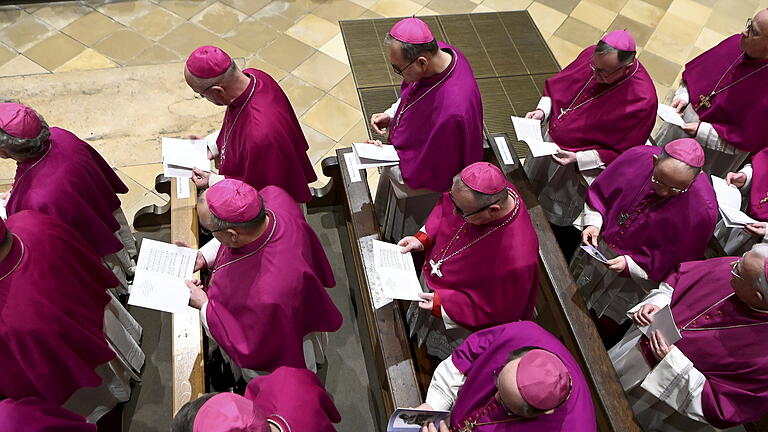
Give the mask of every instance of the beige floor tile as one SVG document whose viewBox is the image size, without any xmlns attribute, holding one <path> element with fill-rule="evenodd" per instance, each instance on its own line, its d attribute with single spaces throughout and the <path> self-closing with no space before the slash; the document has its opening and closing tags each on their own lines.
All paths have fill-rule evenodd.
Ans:
<svg viewBox="0 0 768 432">
<path fill-rule="evenodd" d="M 261 9 L 265 6 L 271 2 L 268 0 L 220 0 L 221 2 L 230 6 L 234 8 L 247 15 L 251 15 Z"/>
<path fill-rule="evenodd" d="M 439 15 L 439 13 L 427 7 L 424 7 L 416 13 L 415 16 L 419 17 L 432 16 Z"/>
<path fill-rule="evenodd" d="M 752 17 L 754 13 L 754 4 L 750 1 L 720 1 L 714 5 L 711 16 L 704 26 L 724 34 L 734 34 L 740 32 L 744 29 L 746 19 Z"/>
<path fill-rule="evenodd" d="M 124 64 L 147 48 L 152 45 L 152 41 L 132 30 L 125 28 L 111 34 L 93 46 L 93 48 L 119 64 Z"/>
<path fill-rule="evenodd" d="M 28 15 L 26 12 L 19 8 L 14 6 L 11 6 L 0 9 L 0 29 L 1 29 L 18 21 L 24 16 Z"/>
<path fill-rule="evenodd" d="M 350 0 L 353 2 L 367 9 L 371 9 L 369 8 L 374 5 L 378 0 Z"/>
<path fill-rule="evenodd" d="M 64 27 L 79 18 L 91 12 L 93 10 L 80 4 L 73 3 L 75 4 L 52 4 L 44 7 L 34 12 L 34 15 L 47 23 L 56 29 L 60 29 Z"/>
<path fill-rule="evenodd" d="M 359 109 L 360 105 L 357 91 L 351 72 L 341 80 L 329 93 L 355 108 Z"/>
<path fill-rule="evenodd" d="M 323 97 L 304 114 L 301 118 L 302 121 L 314 129 L 337 141 L 343 137 L 362 117 L 362 113 L 329 94 Z"/>
<path fill-rule="evenodd" d="M 369 138 L 368 127 L 368 122 L 362 119 L 357 123 L 339 140 L 338 145 L 344 147 L 349 147 L 354 142 L 363 142 Z"/>
<path fill-rule="evenodd" d="M 1 66 L 0 67 L 0 77 L 48 73 L 49 71 L 22 55 L 18 55 Z"/>
<path fill-rule="evenodd" d="M 654 31 L 654 27 L 648 26 L 640 23 L 622 15 L 618 15 L 616 18 L 606 31 L 621 30 L 628 30 L 632 35 L 636 41 L 638 48 L 643 47 L 647 42 L 653 33 Z"/>
<path fill-rule="evenodd" d="M 288 35 L 314 48 L 319 48 L 340 32 L 338 25 L 312 14 L 307 15 L 285 32 Z"/>
<path fill-rule="evenodd" d="M 691 60 L 697 57 L 705 51 L 707 50 L 700 48 L 694 46 L 691 50 L 687 59 L 686 63 Z"/>
<path fill-rule="evenodd" d="M 651 26 L 655 26 L 664 15 L 665 14 L 665 10 L 650 4 L 642 0 L 629 0 L 625 6 L 622 9 L 620 13 L 627 17 L 643 24 Z"/>
<path fill-rule="evenodd" d="M 590 25 L 603 31 L 608 28 L 615 18 L 617 13 L 596 4 L 584 1 L 583 1 L 571 12 L 571 17 L 578 19 Z"/>
<path fill-rule="evenodd" d="M 294 25 L 297 21 L 309 13 L 308 9 L 301 6 L 301 4 L 294 2 L 277 1 L 269 4 L 254 14 L 253 17 L 263 22 L 278 31 L 284 31 Z"/>
<path fill-rule="evenodd" d="M 423 8 L 421 5 L 410 0 L 380 0 L 373 5 L 369 9 L 385 17 L 396 17 L 411 16 Z"/>
<path fill-rule="evenodd" d="M 690 0 L 674 0 L 670 5 L 667 12 L 697 23 L 705 23 L 709 18 L 713 9 Z"/>
<path fill-rule="evenodd" d="M 358 19 L 370 19 L 383 18 L 384 16 L 380 14 L 369 9 L 364 12 Z"/>
<path fill-rule="evenodd" d="M 24 12 L 14 23 L 4 28 L 0 33 L 0 40 L 7 45 L 20 51 L 23 51 L 37 43 L 51 33 L 53 29 L 43 22 L 35 17 Z"/>
<path fill-rule="evenodd" d="M 225 39 L 249 52 L 255 52 L 274 40 L 278 37 L 278 33 L 264 23 L 260 21 L 251 18 L 239 24 L 224 36 Z"/>
<path fill-rule="evenodd" d="M 702 30 L 694 45 L 697 48 L 705 50 L 709 49 L 713 47 L 719 43 L 724 39 L 731 35 L 725 35 L 705 27 Z"/>
<path fill-rule="evenodd" d="M 183 61 L 185 58 L 179 54 L 159 44 L 154 44 L 143 51 L 131 59 L 126 65 L 130 66 L 139 65 L 152 65 Z"/>
<path fill-rule="evenodd" d="M 63 32 L 89 47 L 106 36 L 122 28 L 120 24 L 99 12 L 94 11 L 78 19 L 62 29 Z"/>
<path fill-rule="evenodd" d="M 682 66 L 648 51 L 645 51 L 638 57 L 643 65 L 648 71 L 651 76 L 659 83 L 666 86 L 670 86 L 674 84 L 675 79 Z"/>
<path fill-rule="evenodd" d="M 121 172 L 140 185 L 150 191 L 155 191 L 155 180 L 157 176 L 163 172 L 163 168 L 162 164 L 158 163 L 156 164 L 146 164 L 122 167 L 117 168 L 117 171 Z"/>
<path fill-rule="evenodd" d="M 474 9 L 473 9 L 472 13 L 478 13 L 495 12 L 496 10 L 482 4 L 480 4 Z"/>
<path fill-rule="evenodd" d="M 166 204 L 170 198 L 166 195 L 161 197 L 159 194 L 150 191 L 145 193 L 137 198 L 132 198 L 132 202 L 129 204 L 123 202 L 121 207 L 132 229 L 133 226 L 133 221 L 137 212 L 142 209 L 151 205 L 162 206 Z M 121 203 L 124 196 L 121 196 Z"/>
<path fill-rule="evenodd" d="M 165 9 L 158 7 L 154 7 L 147 13 L 130 21 L 130 26 L 136 30 L 141 34 L 153 40 L 157 40 L 185 21 L 177 15 L 170 12 Z"/>
<path fill-rule="evenodd" d="M 289 74 L 279 82 L 281 87 L 289 99 L 297 117 L 300 117 L 325 94 L 323 91 Z"/>
<path fill-rule="evenodd" d="M 245 57 L 249 55 L 249 52 L 221 38 L 204 28 L 192 23 L 188 22 L 177 27 L 158 41 L 161 45 L 174 51 L 185 58 L 195 49 L 204 45 L 214 45 L 219 47 L 233 57 Z"/>
<path fill-rule="evenodd" d="M 350 67 L 321 52 L 317 51 L 292 72 L 297 77 L 325 91 L 329 91 L 343 78 L 350 73 Z"/>
<path fill-rule="evenodd" d="M 335 36 L 325 44 L 319 48 L 320 51 L 345 64 L 349 66 L 349 62 L 343 38 L 341 33 L 339 33 Z"/>
<path fill-rule="evenodd" d="M 49 70 L 54 70 L 61 66 L 68 61 L 72 59 L 84 50 L 85 46 L 68 36 L 62 33 L 57 32 L 52 36 L 43 40 L 24 52 L 25 56 Z"/>
<path fill-rule="evenodd" d="M 554 35 L 570 42 L 578 46 L 586 47 L 597 43 L 604 34 L 603 30 L 596 28 L 577 19 L 569 16 L 557 30 Z"/>
<path fill-rule="evenodd" d="M 645 47 L 646 50 L 665 58 L 675 63 L 683 64 L 687 59 L 690 51 L 697 39 L 702 27 L 701 23 L 696 23 L 671 14 L 667 14 L 662 18 Z"/>
<path fill-rule="evenodd" d="M 377 169 L 372 169 L 370 174 L 368 175 L 367 179 L 370 191 L 371 197 L 375 197 L 380 175 Z"/>
<path fill-rule="evenodd" d="M 14 51 L 4 45 L 0 44 L 0 65 L 1 65 L 9 61 L 17 56 L 18 54 Z"/>
<path fill-rule="evenodd" d="M 308 126 L 302 123 L 301 124 L 301 128 L 309 145 L 308 156 L 312 164 L 319 164 L 321 161 L 336 144 L 336 142 L 323 134 Z"/>
<path fill-rule="evenodd" d="M 425 6 L 441 14 L 470 13 L 478 5 L 470 0 L 432 0 Z"/>
<path fill-rule="evenodd" d="M 528 8 L 533 2 L 532 0 L 484 0 L 481 5 L 488 7 L 496 11 L 519 10 L 524 10 Z"/>
<path fill-rule="evenodd" d="M 614 12 L 619 13 L 629 0 L 583 0 L 585 1 L 599 5 Z"/>
<path fill-rule="evenodd" d="M 158 0 L 157 4 L 186 19 L 189 19 L 212 3 L 214 0 Z"/>
<path fill-rule="evenodd" d="M 158 7 L 147 1 L 122 1 L 120 2 L 108 3 L 98 8 L 99 11 L 105 15 L 125 25 L 127 25 L 134 20 L 150 12 L 152 9 Z"/>
<path fill-rule="evenodd" d="M 83 70 L 91 70 L 118 67 L 119 65 L 110 60 L 91 48 L 87 48 L 79 54 L 59 67 L 55 71 L 56 73 Z"/>
<path fill-rule="evenodd" d="M 310 187 L 315 188 L 321 188 L 325 186 L 328 182 L 329 178 L 324 175 L 322 171 L 321 162 L 313 165 L 314 170 L 318 180 L 314 182 L 309 184 Z M 330 151 L 326 157 L 331 156 Z"/>
<path fill-rule="evenodd" d="M 285 71 L 264 61 L 257 56 L 253 56 L 247 61 L 246 68 L 253 68 L 261 70 L 265 72 L 278 82 L 284 78 L 287 74 L 289 73 Z"/>
<path fill-rule="evenodd" d="M 214 33 L 220 35 L 225 34 L 248 17 L 236 9 L 218 2 L 215 2 L 189 20 L 208 29 Z"/>
<path fill-rule="evenodd" d="M 575 44 L 556 36 L 551 36 L 548 40 L 548 44 L 554 55 L 561 67 L 565 67 L 573 61 L 584 48 L 584 47 Z"/>
<path fill-rule="evenodd" d="M 580 1 L 581 0 L 536 0 L 539 2 L 563 13 L 569 15 Z"/>
<path fill-rule="evenodd" d="M 287 35 L 281 35 L 269 45 L 261 49 L 258 54 L 263 60 L 276 66 L 277 67 L 287 71 L 291 71 L 306 60 L 315 50 L 311 47 Z"/>
<path fill-rule="evenodd" d="M 568 16 L 552 8 L 535 1 L 527 9 L 540 31 L 545 34 L 550 35 L 554 33 L 566 19 Z"/>
<path fill-rule="evenodd" d="M 342 20 L 348 20 L 358 18 L 367 9 L 348 0 L 337 0 L 335 1 L 322 4 L 311 12 L 313 14 L 330 22 L 335 23 Z"/>
</svg>

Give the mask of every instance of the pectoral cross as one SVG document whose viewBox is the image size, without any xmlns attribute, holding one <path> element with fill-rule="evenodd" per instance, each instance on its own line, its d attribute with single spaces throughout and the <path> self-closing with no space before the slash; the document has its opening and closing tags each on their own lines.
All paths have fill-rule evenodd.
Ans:
<svg viewBox="0 0 768 432">
<path fill-rule="evenodd" d="M 562 118 L 566 113 L 570 111 L 570 109 L 568 109 L 560 108 L 560 114 L 558 115 L 558 119 Z"/>
<path fill-rule="evenodd" d="M 768 192 L 766 192 L 766 197 L 762 198 L 759 202 L 760 207 L 761 206 L 767 202 L 768 202 Z"/>
<path fill-rule="evenodd" d="M 623 225 L 628 219 L 630 214 L 624 213 L 623 212 L 619 214 L 618 219 L 619 225 Z"/>
<path fill-rule="evenodd" d="M 711 95 L 706 96 L 702 95 L 699 96 L 700 102 L 696 108 L 697 109 L 701 108 L 703 106 L 707 108 L 711 107 L 710 99 L 716 94 L 713 92 L 709 94 Z"/>
<path fill-rule="evenodd" d="M 431 271 L 430 273 L 431 275 L 435 275 L 441 278 L 443 277 L 443 275 L 439 267 L 443 264 L 443 260 L 439 260 L 436 262 L 430 258 L 429 263 L 431 267 Z"/>
<path fill-rule="evenodd" d="M 464 424 L 464 426 L 457 432 L 473 432 L 474 430 L 475 422 L 473 421 L 467 420 Z"/>
</svg>

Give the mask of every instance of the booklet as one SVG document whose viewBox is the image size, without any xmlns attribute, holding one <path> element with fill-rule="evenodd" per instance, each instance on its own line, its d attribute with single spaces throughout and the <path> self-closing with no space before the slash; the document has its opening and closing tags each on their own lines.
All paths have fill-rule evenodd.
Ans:
<svg viewBox="0 0 768 432">
<path fill-rule="evenodd" d="M 657 109 L 657 113 L 660 118 L 666 122 L 676 125 L 680 127 L 683 127 L 685 123 L 683 119 L 676 109 L 669 105 L 659 103 Z"/>
<path fill-rule="evenodd" d="M 197 253 L 196 249 L 182 247 L 145 238 L 142 242 L 131 292 L 129 297 L 128 304 L 172 313 L 185 311 L 188 305 L 190 292 L 184 281 L 192 279 Z"/>
<path fill-rule="evenodd" d="M 387 432 L 409 432 L 413 431 L 418 432 L 421 430 L 422 426 L 431 422 L 434 423 L 436 428 L 439 428 L 439 422 L 449 417 L 450 411 L 424 410 L 419 409 L 397 408 L 390 418 L 387 428 Z"/>
<path fill-rule="evenodd" d="M 207 172 L 211 171 L 211 163 L 207 156 L 207 139 L 194 140 L 163 137 L 162 140 L 162 159 L 164 170 L 164 175 L 167 177 L 192 178 L 192 168 L 197 168 Z"/>
<path fill-rule="evenodd" d="M 713 187 L 715 191 L 720 213 L 726 226 L 731 228 L 738 227 L 744 227 L 746 224 L 759 222 L 741 211 L 742 196 L 740 190 L 735 186 L 727 184 L 726 180 L 716 176 L 712 175 Z"/>
<path fill-rule="evenodd" d="M 373 144 L 363 143 L 352 143 L 353 151 L 355 155 L 357 164 L 360 169 L 372 168 L 384 166 L 393 166 L 399 164 L 399 157 L 393 145 L 384 145 L 380 147 Z"/>
<path fill-rule="evenodd" d="M 377 240 L 373 240 L 373 246 L 374 268 L 378 275 L 385 297 L 393 299 L 409 300 L 414 301 L 425 301 L 417 295 L 423 292 L 417 276 L 415 267 L 410 252 L 405 254 L 401 253 L 401 246 Z"/>
<path fill-rule="evenodd" d="M 541 133 L 541 121 L 536 119 L 529 119 L 511 116 L 516 135 L 518 140 L 526 143 L 530 149 L 533 157 L 538 157 L 557 154 L 559 148 L 555 143 L 549 142 L 545 142 Z"/>
</svg>

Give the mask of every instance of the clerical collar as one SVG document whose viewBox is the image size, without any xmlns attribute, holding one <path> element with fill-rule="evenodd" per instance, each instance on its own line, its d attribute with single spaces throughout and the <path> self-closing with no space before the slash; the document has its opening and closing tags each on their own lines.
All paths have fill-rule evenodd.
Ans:
<svg viewBox="0 0 768 432">
<path fill-rule="evenodd" d="M 24 254 L 24 246 L 20 239 L 16 235 L 11 233 L 12 240 L 12 244 L 9 252 L 5 259 L 0 264 L 0 280 L 7 278 L 20 264 Z"/>
<path fill-rule="evenodd" d="M 425 85 L 429 85 L 442 79 L 453 70 L 455 63 L 457 62 L 458 56 L 454 51 L 449 48 L 445 47 L 440 50 L 450 54 L 452 58 L 451 61 L 443 71 L 431 77 L 423 78 L 418 81 L 421 84 Z"/>
<path fill-rule="evenodd" d="M 255 76 L 249 73 L 243 73 L 248 76 L 249 76 L 250 80 L 249 84 L 243 92 L 231 103 L 229 105 L 230 108 L 237 109 L 244 105 L 248 99 L 249 94 L 250 94 L 252 89 L 256 84 L 256 80 Z"/>
</svg>

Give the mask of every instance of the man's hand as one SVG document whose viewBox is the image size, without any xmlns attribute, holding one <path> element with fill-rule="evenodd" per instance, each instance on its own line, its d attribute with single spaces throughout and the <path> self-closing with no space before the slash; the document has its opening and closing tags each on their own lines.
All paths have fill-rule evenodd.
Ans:
<svg viewBox="0 0 768 432">
<path fill-rule="evenodd" d="M 728 185 L 733 185 L 739 188 L 743 187 L 746 182 L 747 178 L 746 174 L 742 172 L 728 172 L 725 179 Z"/>
<path fill-rule="evenodd" d="M 418 302 L 418 307 L 422 309 L 430 311 L 433 309 L 434 305 L 434 293 L 418 293 L 419 297 L 426 300 L 422 302 Z"/>
<path fill-rule="evenodd" d="M 384 144 L 379 140 L 373 140 L 369 139 L 365 141 L 365 142 L 369 144 L 372 144 L 378 147 L 383 147 Z"/>
<path fill-rule="evenodd" d="M 202 170 L 197 168 L 193 168 L 193 172 L 192 179 L 198 189 L 208 188 L 211 174 Z"/>
<path fill-rule="evenodd" d="M 675 97 L 677 98 L 674 98 L 671 104 L 671 107 L 675 108 L 676 110 L 679 114 L 683 112 L 688 104 L 688 103 L 683 100 L 683 99 L 679 98 Z"/>
<path fill-rule="evenodd" d="M 600 228 L 592 225 L 588 225 L 590 226 L 585 227 L 581 234 L 582 240 L 582 244 L 587 245 L 591 245 L 596 248 L 598 247 L 598 240 L 600 232 Z"/>
<path fill-rule="evenodd" d="M 765 236 L 766 232 L 766 222 L 760 222 L 758 223 L 750 223 L 745 225 L 743 229 L 752 235 L 757 237 L 761 237 Z"/>
<path fill-rule="evenodd" d="M 528 119 L 544 120 L 544 112 L 540 109 L 536 109 L 536 110 L 526 113 L 525 118 Z"/>
<path fill-rule="evenodd" d="M 657 360 L 660 361 L 671 351 L 674 345 L 668 345 L 660 330 L 655 330 L 652 334 L 650 338 L 650 346 L 653 353 Z"/>
<path fill-rule="evenodd" d="M 564 166 L 568 165 L 577 161 L 577 157 L 575 152 L 568 151 L 566 150 L 558 149 L 556 154 L 553 154 L 552 157 L 556 163 Z"/>
<path fill-rule="evenodd" d="M 0 200 L 7 201 L 10 197 L 10 192 L 2 192 L 4 193 L 0 193 Z"/>
<path fill-rule="evenodd" d="M 414 236 L 407 236 L 400 240 L 397 245 L 402 247 L 401 253 L 405 254 L 411 251 L 423 251 L 424 247 L 422 243 Z"/>
<path fill-rule="evenodd" d="M 440 427 L 439 431 L 436 429 L 433 422 L 429 422 L 429 424 L 427 425 L 422 426 L 422 428 L 420 432 L 449 432 L 449 430 L 444 420 L 440 420 Z"/>
<path fill-rule="evenodd" d="M 185 283 L 190 290 L 190 295 L 189 306 L 199 310 L 205 303 L 208 299 L 206 292 L 202 289 L 202 285 L 199 280 L 186 280 Z"/>
<path fill-rule="evenodd" d="M 682 128 L 685 133 L 692 137 L 695 137 L 697 133 L 699 126 L 700 122 L 694 122 L 692 123 L 685 123 Z"/>
<path fill-rule="evenodd" d="M 627 264 L 626 260 L 623 255 L 618 257 L 614 258 L 607 261 L 606 265 L 608 265 L 609 270 L 619 273 L 623 272 L 627 268 Z"/>
<path fill-rule="evenodd" d="M 649 325 L 653 320 L 653 315 L 661 309 L 659 306 L 651 304 L 644 304 L 638 311 L 634 313 L 632 318 L 634 322 L 637 326 L 645 326 Z"/>
<path fill-rule="evenodd" d="M 207 263 L 201 252 L 198 249 L 194 269 L 195 272 L 205 268 L 207 268 Z M 195 249 L 183 241 L 175 241 L 174 243 L 176 246 Z"/>
<path fill-rule="evenodd" d="M 386 133 L 389 126 L 391 122 L 391 116 L 386 113 L 376 113 L 371 116 L 370 124 L 373 131 L 378 134 L 382 135 Z"/>
</svg>

